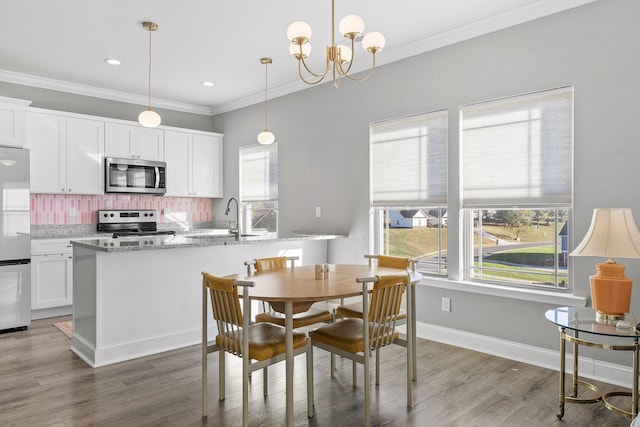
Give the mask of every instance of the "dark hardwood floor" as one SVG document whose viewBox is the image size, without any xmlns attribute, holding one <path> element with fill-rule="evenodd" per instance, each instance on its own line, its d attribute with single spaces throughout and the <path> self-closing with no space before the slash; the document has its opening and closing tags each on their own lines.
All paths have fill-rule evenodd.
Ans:
<svg viewBox="0 0 640 427">
<path fill-rule="evenodd" d="M 238 426 L 241 422 L 241 364 L 239 359 L 227 357 L 227 400 L 219 402 L 217 390 L 217 354 L 210 355 L 209 396 L 209 418 L 201 419 L 200 348 L 195 346 L 95 369 L 91 368 L 69 350 L 70 341 L 51 324 L 69 317 L 34 321 L 27 331 L 0 335 L 0 426 Z M 587 405 L 567 404 L 563 420 L 556 419 L 558 374 L 554 371 L 425 340 L 418 339 L 418 382 L 414 384 L 414 407 L 406 408 L 404 348 L 392 346 L 382 351 L 381 384 L 372 394 L 372 423 L 379 426 L 629 426 L 630 420 L 605 409 L 601 403 Z M 305 356 L 297 358 L 295 373 L 295 425 L 300 426 L 361 426 L 363 412 L 362 371 L 360 366 L 358 388 L 351 386 L 351 361 L 338 358 L 336 379 L 329 378 L 329 359 L 326 352 L 315 349 L 315 416 L 309 420 L 306 415 Z M 255 374 L 250 392 L 250 424 L 257 426 L 283 426 L 285 417 L 284 382 L 284 363 L 270 368 L 268 399 L 262 397 L 262 374 Z M 603 390 L 612 391 L 618 387 L 597 383 Z"/>
</svg>

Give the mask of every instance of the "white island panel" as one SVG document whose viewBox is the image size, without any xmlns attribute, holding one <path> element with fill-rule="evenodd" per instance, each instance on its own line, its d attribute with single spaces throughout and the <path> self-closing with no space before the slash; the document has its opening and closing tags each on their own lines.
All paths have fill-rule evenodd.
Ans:
<svg viewBox="0 0 640 427">
<path fill-rule="evenodd" d="M 327 257 L 327 240 L 278 241 L 254 242 L 250 244 L 222 245 L 156 250 L 106 252 L 74 244 L 74 330 L 71 349 L 90 365 L 96 367 L 196 344 L 201 342 L 201 271 L 221 276 L 234 274 L 245 270 L 244 261 L 259 258 L 277 256 L 298 256 L 300 265 L 324 263 Z"/>
</svg>

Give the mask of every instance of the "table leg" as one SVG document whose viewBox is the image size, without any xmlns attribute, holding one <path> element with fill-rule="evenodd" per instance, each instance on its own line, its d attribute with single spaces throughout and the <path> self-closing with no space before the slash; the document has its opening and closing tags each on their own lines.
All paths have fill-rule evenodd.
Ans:
<svg viewBox="0 0 640 427">
<path fill-rule="evenodd" d="M 572 387 L 572 391 L 570 395 L 571 397 L 576 398 L 578 395 L 578 348 L 579 346 L 577 342 L 573 342 L 573 374 Z M 575 337 L 578 338 L 578 334 L 576 330 Z"/>
<path fill-rule="evenodd" d="M 294 366 L 293 343 L 293 304 L 291 300 L 285 301 L 285 338 L 286 360 L 286 425 L 289 427 L 293 427 L 293 384 Z"/>
<path fill-rule="evenodd" d="M 564 337 L 565 332 L 565 328 L 560 328 L 560 358 L 559 381 L 559 404 L 557 416 L 558 420 L 562 418 L 564 414 L 565 384 L 565 366 L 566 344 Z"/>
<path fill-rule="evenodd" d="M 416 286 L 412 284 L 411 289 L 411 300 L 412 322 L 412 380 L 417 382 L 417 330 L 416 326 L 417 322 L 416 315 Z"/>
<path fill-rule="evenodd" d="M 407 354 L 406 358 L 407 370 L 407 406 L 412 408 L 412 381 L 414 374 L 414 365 L 413 361 L 414 357 L 414 342 L 413 338 L 415 333 L 414 315 L 415 315 L 413 308 L 413 291 L 414 286 L 410 284 L 407 293 L 407 337 Z"/>
<path fill-rule="evenodd" d="M 635 417 L 638 413 L 638 376 L 639 352 L 638 339 L 637 336 L 634 340 L 633 366 L 633 378 L 632 401 L 632 416 Z"/>
</svg>

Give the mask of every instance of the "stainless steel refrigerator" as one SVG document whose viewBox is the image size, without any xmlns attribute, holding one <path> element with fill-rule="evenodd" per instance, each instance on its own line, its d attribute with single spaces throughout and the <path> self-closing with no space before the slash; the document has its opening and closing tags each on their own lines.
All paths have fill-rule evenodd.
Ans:
<svg viewBox="0 0 640 427">
<path fill-rule="evenodd" d="M 30 263 L 30 210 L 29 167 L 29 150 L 23 149 L 0 147 L 0 332 L 5 332 L 26 329 L 31 323 L 31 302 Z"/>
</svg>

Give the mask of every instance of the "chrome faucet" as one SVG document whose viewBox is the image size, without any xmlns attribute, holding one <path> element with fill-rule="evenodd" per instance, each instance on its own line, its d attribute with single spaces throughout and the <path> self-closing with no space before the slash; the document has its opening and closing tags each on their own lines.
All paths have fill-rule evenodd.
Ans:
<svg viewBox="0 0 640 427">
<path fill-rule="evenodd" d="M 229 230 L 230 234 L 236 235 L 235 236 L 237 240 L 241 236 L 240 229 L 240 211 L 239 204 L 238 200 L 234 197 L 231 197 L 228 202 L 226 207 L 225 214 L 227 216 L 229 215 L 231 202 L 235 200 L 236 208 L 236 227 L 235 229 L 231 228 Z"/>
</svg>

